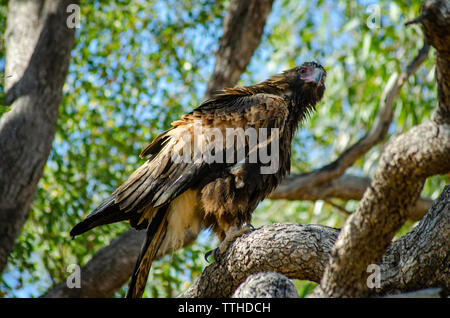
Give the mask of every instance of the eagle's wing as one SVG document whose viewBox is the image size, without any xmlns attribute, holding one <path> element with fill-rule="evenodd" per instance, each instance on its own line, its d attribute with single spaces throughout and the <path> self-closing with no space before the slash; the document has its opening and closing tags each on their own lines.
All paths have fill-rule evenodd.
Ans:
<svg viewBox="0 0 450 318">
<path fill-rule="evenodd" d="M 194 157 L 206 149 L 215 149 L 226 153 L 224 144 L 217 144 L 220 140 L 211 140 L 205 129 L 210 128 L 220 129 L 225 136 L 225 128 L 240 128 L 245 129 L 249 127 L 257 128 L 278 128 L 282 131 L 288 115 L 288 107 L 286 101 L 281 97 L 269 94 L 245 95 L 238 91 L 229 90 L 206 101 L 181 119 L 172 123 L 172 128 L 162 133 L 148 146 L 140 153 L 142 158 L 148 157 L 147 161 L 140 167 L 97 208 L 71 230 L 71 236 L 74 237 L 100 225 L 126 220 L 130 220 L 130 225 L 138 229 L 145 229 L 158 211 L 159 207 L 166 205 L 189 188 L 193 188 L 204 177 L 219 169 L 225 169 L 233 164 L 227 163 L 216 163 L 205 160 L 205 156 Z M 174 154 L 185 155 L 195 160 L 174 160 Z M 203 130 L 199 132 L 195 130 L 199 122 Z M 192 143 L 195 137 L 198 144 Z"/>
<path fill-rule="evenodd" d="M 205 161 L 205 156 L 194 157 L 203 150 L 216 147 L 225 152 L 225 141 L 220 141 L 222 145 L 215 145 L 219 140 L 211 140 L 204 128 L 213 128 L 220 129 L 223 133 L 226 128 L 276 128 L 283 129 L 288 113 L 288 108 L 284 99 L 276 95 L 260 94 L 244 96 L 225 94 L 208 100 L 178 121 L 172 123 L 173 127 L 161 134 L 146 148 L 141 152 L 141 157 L 150 156 L 148 160 L 130 176 L 128 180 L 115 191 L 115 203 L 120 205 L 120 210 L 126 212 L 140 210 L 150 205 L 156 208 L 167 204 L 177 196 L 195 185 L 201 177 L 211 172 L 211 169 L 223 169 L 230 165 L 226 163 L 213 163 Z M 173 154 L 183 155 L 186 149 L 191 151 L 189 155 L 194 160 L 174 161 Z M 203 130 L 195 131 L 200 123 Z M 193 143 L 194 138 L 197 138 L 197 145 Z M 152 216 L 146 215 L 147 219 Z"/>
</svg>

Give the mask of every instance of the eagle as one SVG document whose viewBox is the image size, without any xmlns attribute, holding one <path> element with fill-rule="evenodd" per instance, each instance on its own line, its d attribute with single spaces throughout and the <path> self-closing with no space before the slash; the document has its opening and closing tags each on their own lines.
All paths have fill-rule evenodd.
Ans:
<svg viewBox="0 0 450 318">
<path fill-rule="evenodd" d="M 324 95 L 326 70 L 317 62 L 306 62 L 301 65 L 273 76 L 259 84 L 223 89 L 172 124 L 171 128 L 158 135 L 141 153 L 139 157 L 148 159 L 105 200 L 81 222 L 74 226 L 70 233 L 73 238 L 97 226 L 127 220 L 133 228 L 147 232 L 130 281 L 126 297 L 137 298 L 143 294 L 152 262 L 157 256 L 158 251 L 172 251 L 182 248 L 185 242 L 196 238 L 201 230 L 209 228 L 216 234 L 221 243 L 214 252 L 216 257 L 220 256 L 237 237 L 253 229 L 250 223 L 253 212 L 259 203 L 276 188 L 290 170 L 291 144 L 294 134 L 300 123 L 313 111 Z"/>
</svg>

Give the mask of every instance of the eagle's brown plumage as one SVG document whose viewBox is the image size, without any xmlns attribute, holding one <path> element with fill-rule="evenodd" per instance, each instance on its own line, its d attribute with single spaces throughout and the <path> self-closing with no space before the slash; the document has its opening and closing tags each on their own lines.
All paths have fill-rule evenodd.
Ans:
<svg viewBox="0 0 450 318">
<path fill-rule="evenodd" d="M 199 107 L 172 124 L 172 128 L 159 135 L 139 156 L 149 159 L 139 168 L 106 200 L 83 221 L 75 226 L 70 233 L 73 237 L 99 225 L 125 220 L 129 220 L 132 227 L 139 229 L 147 229 L 147 237 L 144 243 L 129 285 L 127 297 L 140 297 L 144 290 L 151 264 L 159 249 L 172 250 L 180 248 L 186 240 L 193 240 L 203 228 L 211 228 L 222 241 L 232 236 L 233 232 L 250 222 L 253 210 L 281 181 L 290 168 L 291 148 L 292 137 L 299 123 L 315 106 L 322 97 L 325 89 L 324 82 L 326 73 L 323 67 L 314 62 L 308 62 L 253 86 L 226 89 L 202 103 Z M 249 144 L 249 138 L 244 138 L 243 143 L 233 142 L 235 150 L 244 148 L 247 160 L 243 162 L 227 162 L 225 156 L 227 149 L 226 142 L 207 133 L 208 128 L 214 128 L 225 136 L 228 128 L 256 129 L 260 138 L 259 128 L 267 129 L 267 143 L 258 142 L 256 149 Z M 271 128 L 278 128 L 279 135 L 278 169 L 273 173 L 261 174 L 261 167 L 269 164 L 249 160 L 249 154 L 255 151 L 271 152 Z M 176 161 L 173 156 L 173 152 L 193 156 L 206 150 L 225 159 L 212 161 L 200 156 L 192 160 Z"/>
</svg>

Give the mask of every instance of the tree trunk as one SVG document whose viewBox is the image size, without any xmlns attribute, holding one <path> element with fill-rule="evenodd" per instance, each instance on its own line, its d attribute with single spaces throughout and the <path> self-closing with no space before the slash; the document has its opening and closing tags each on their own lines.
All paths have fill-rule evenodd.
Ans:
<svg viewBox="0 0 450 318">
<path fill-rule="evenodd" d="M 6 53 L 5 78 L 6 104 L 11 106 L 11 110 L 2 116 L 0 124 L 0 273 L 4 270 L 9 255 L 13 248 L 15 240 L 28 216 L 30 206 L 34 198 L 38 181 L 41 176 L 50 151 L 55 132 L 59 105 L 62 98 L 62 89 L 68 69 L 71 49 L 74 43 L 74 29 L 68 28 L 66 22 L 69 16 L 66 9 L 68 5 L 77 2 L 72 0 L 46 1 L 31 0 L 27 1 L 10 0 L 8 7 L 6 38 Z"/>
</svg>

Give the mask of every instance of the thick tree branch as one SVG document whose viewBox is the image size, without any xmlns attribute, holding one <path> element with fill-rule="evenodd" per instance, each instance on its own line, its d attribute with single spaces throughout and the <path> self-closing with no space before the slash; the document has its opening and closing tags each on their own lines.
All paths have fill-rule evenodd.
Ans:
<svg viewBox="0 0 450 318">
<path fill-rule="evenodd" d="M 346 200 L 360 200 L 370 184 L 370 178 L 366 177 L 362 177 L 344 174 L 340 177 L 312 187 L 307 187 L 303 189 L 297 189 L 297 192 L 292 189 L 296 185 L 290 181 L 296 178 L 300 175 L 291 175 L 275 190 L 269 196 L 270 199 L 305 200 L 315 201 L 320 200 L 328 200 L 332 198 L 336 198 Z M 430 208 L 433 201 L 427 198 L 419 198 L 409 212 L 408 217 L 410 220 L 417 221 L 421 219 Z"/>
<path fill-rule="evenodd" d="M 62 89 L 68 69 L 70 54 L 74 41 L 74 29 L 68 28 L 66 22 L 69 15 L 66 11 L 67 5 L 79 2 L 70 0 L 48 1 L 18 1 L 11 0 L 8 5 L 8 12 L 6 36 L 6 54 L 5 77 L 6 103 L 12 106 L 12 110 L 3 115 L 0 122 L 0 274 L 4 269 L 9 255 L 13 248 L 15 240 L 28 216 L 29 208 L 34 197 L 37 185 L 50 151 L 55 131 L 59 105 L 62 98 Z"/>
<path fill-rule="evenodd" d="M 273 0 L 250 0 L 246 1 L 232 0 L 230 2 L 227 15 L 224 20 L 223 33 L 218 51 L 216 55 L 216 61 L 215 68 L 208 84 L 207 90 L 205 94 L 205 98 L 209 97 L 216 91 L 223 88 L 235 86 L 241 75 L 245 70 L 254 52 L 259 45 L 267 17 L 271 11 Z"/>
<path fill-rule="evenodd" d="M 425 289 L 401 294 L 391 295 L 385 296 L 385 298 L 439 298 L 443 297 L 442 294 L 442 289 L 440 288 L 428 288 L 430 289 Z"/>
<path fill-rule="evenodd" d="M 390 293 L 412 291 L 432 287 L 440 287 L 450 293 L 450 246 L 449 242 L 450 234 L 450 186 L 446 186 L 439 199 L 434 202 L 433 206 L 422 221 L 409 233 L 400 239 L 393 242 L 383 257 L 381 270 L 382 276 L 380 290 L 376 291 L 383 294 Z"/>
<path fill-rule="evenodd" d="M 206 99 L 213 92 L 226 87 L 235 85 L 243 72 L 260 41 L 267 16 L 270 12 L 273 0 L 256 1 L 258 0 L 244 1 L 231 0 L 224 22 L 224 35 L 220 42 L 220 48 L 216 55 L 216 67 L 211 77 L 205 97 Z M 145 234 L 130 230 L 118 238 L 108 246 L 99 251 L 82 269 L 82 280 L 81 288 L 76 291 L 69 289 L 64 281 L 47 292 L 43 297 L 110 297 L 114 294 L 115 290 L 126 283 L 131 275 Z M 115 271 L 114 282 L 109 282 L 105 279 L 99 280 L 94 280 L 103 274 L 106 263 L 111 273 Z M 128 251 L 125 253 L 116 253 L 115 250 Z M 185 241 L 184 246 L 188 245 L 192 241 Z M 161 251 L 161 255 L 165 254 L 169 251 Z"/>
<path fill-rule="evenodd" d="M 286 196 L 294 196 L 298 193 L 305 191 L 308 192 L 313 188 L 337 178 L 344 174 L 347 169 L 358 159 L 374 146 L 383 140 L 387 133 L 389 126 L 392 121 L 394 102 L 400 89 L 406 81 L 419 67 L 427 57 L 429 49 L 429 45 L 424 46 L 402 74 L 394 73 L 391 76 L 382 93 L 380 102 L 379 111 L 372 127 L 368 133 L 357 142 L 348 148 L 334 161 L 319 169 L 303 174 L 288 178 L 280 186 L 275 192 L 282 193 Z"/>
<path fill-rule="evenodd" d="M 201 275 L 180 297 L 230 297 L 238 286 L 250 275 L 265 271 L 279 273 L 289 278 L 294 278 L 319 282 L 329 259 L 331 250 L 340 230 L 324 226 L 292 224 L 275 224 L 259 228 L 251 233 L 238 238 L 221 258 L 205 268 Z"/>
<path fill-rule="evenodd" d="M 390 243 L 394 235 L 406 219 L 408 210 L 419 196 L 426 178 L 435 174 L 447 173 L 450 169 L 450 121 L 448 81 L 450 61 L 448 51 L 450 5 L 445 1 L 429 0 L 423 4 L 420 22 L 424 27 L 425 41 L 437 49 L 437 76 L 439 105 L 432 122 L 419 125 L 389 143 L 385 150 L 369 187 L 355 212 L 347 220 L 335 245 L 330 262 L 327 267 L 316 295 L 332 297 L 341 297 L 346 296 L 355 297 L 368 295 L 369 291 L 365 279 L 365 272 L 368 265 L 379 261 Z"/>
<path fill-rule="evenodd" d="M 333 247 L 339 234 L 339 230 L 324 226 L 316 225 L 284 224 L 275 224 L 259 228 L 251 233 L 238 238 L 222 257 L 207 267 L 199 278 L 183 293 L 180 297 L 230 297 L 241 283 L 248 277 L 260 272 L 277 272 L 289 278 L 319 282 L 331 257 Z M 448 240 L 450 225 L 450 186 L 447 186 L 428 213 L 413 230 L 395 241 L 387 250 L 380 264 L 381 272 L 381 289 L 373 291 L 380 295 L 402 291 L 440 286 L 445 289 L 450 289 L 450 275 L 448 275 L 450 246 Z M 422 258 L 426 259 L 423 263 L 417 264 Z M 394 273 L 404 273 L 398 276 Z M 436 274 L 443 269 L 442 273 Z"/>
<path fill-rule="evenodd" d="M 450 166 L 450 127 L 446 125 L 437 126 L 433 123 L 429 122 L 415 127 L 406 133 L 398 137 L 388 144 L 382 156 L 371 183 L 357 209 L 347 220 L 335 245 L 333 252 L 333 256 L 321 282 L 321 287 L 324 296 L 338 297 L 347 296 L 363 296 L 369 293 L 366 281 L 366 269 L 369 264 L 378 263 L 395 234 L 406 219 L 410 208 L 420 194 L 425 180 L 429 176 L 449 172 Z"/>
<path fill-rule="evenodd" d="M 142 243 L 146 235 L 145 231 L 137 231 L 132 229 L 126 232 L 113 241 L 94 255 L 92 259 L 84 266 L 81 269 L 80 278 L 81 276 L 80 288 L 68 288 L 66 282 L 60 283 L 48 291 L 41 297 L 46 298 L 108 298 L 113 296 L 116 290 L 123 286 L 129 280 L 141 248 Z M 160 251 L 158 257 L 165 255 L 169 251 Z M 193 241 L 185 242 L 186 245 Z"/>
</svg>

